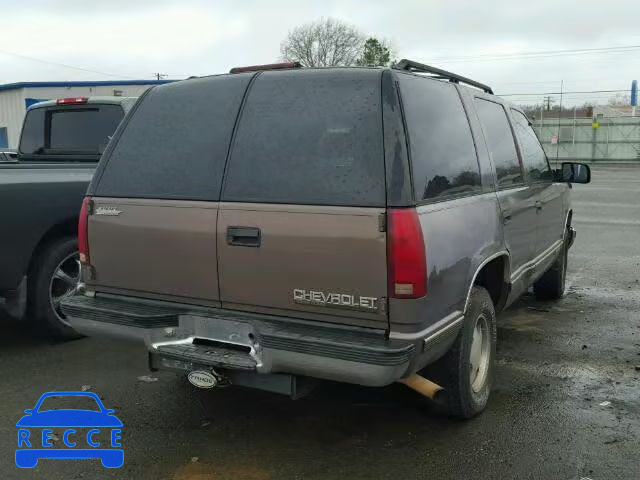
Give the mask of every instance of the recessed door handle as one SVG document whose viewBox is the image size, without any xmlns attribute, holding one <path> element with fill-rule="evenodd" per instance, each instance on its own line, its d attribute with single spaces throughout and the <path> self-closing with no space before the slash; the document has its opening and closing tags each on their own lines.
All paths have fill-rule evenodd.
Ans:
<svg viewBox="0 0 640 480">
<path fill-rule="evenodd" d="M 255 247 L 260 247 L 261 241 L 261 230 L 255 227 L 237 226 L 231 226 L 227 228 L 227 243 L 234 246 Z"/>
<path fill-rule="evenodd" d="M 511 220 L 512 218 L 512 214 L 510 210 L 503 210 L 502 212 L 502 216 L 503 224 L 508 224 Z"/>
<path fill-rule="evenodd" d="M 536 201 L 535 203 L 535 207 L 537 211 L 538 211 L 542 210 L 543 206 L 541 202 L 540 201 Z"/>
</svg>

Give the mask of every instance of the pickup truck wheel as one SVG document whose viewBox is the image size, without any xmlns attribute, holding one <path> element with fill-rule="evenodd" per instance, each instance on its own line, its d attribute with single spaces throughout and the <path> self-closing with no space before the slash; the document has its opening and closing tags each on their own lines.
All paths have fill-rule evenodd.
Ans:
<svg viewBox="0 0 640 480">
<path fill-rule="evenodd" d="M 28 281 L 29 288 L 28 295 L 28 314 L 39 332 L 58 340 L 69 340 L 82 337 L 67 322 L 60 309 L 60 302 L 66 298 L 76 294 L 80 270 L 76 238 L 63 238 L 52 241 L 39 252 L 34 264 L 34 271 Z"/>
<path fill-rule="evenodd" d="M 568 231 L 557 259 L 552 265 L 534 284 L 534 293 L 537 299 L 544 300 L 559 300 L 564 294 L 567 268 L 568 246 L 567 240 L 569 231 Z"/>
<path fill-rule="evenodd" d="M 466 419 L 474 417 L 483 411 L 487 404 L 493 380 L 497 333 L 495 309 L 489 293 L 482 287 L 474 286 L 471 293 L 469 305 L 462 328 L 450 350 L 439 360 L 426 369 L 436 382 L 445 388 L 446 408 L 451 415 Z"/>
</svg>

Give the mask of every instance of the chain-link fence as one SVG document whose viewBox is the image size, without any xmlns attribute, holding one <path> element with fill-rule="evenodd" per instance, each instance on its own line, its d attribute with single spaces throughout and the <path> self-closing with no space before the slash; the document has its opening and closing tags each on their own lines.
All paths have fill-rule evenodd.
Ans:
<svg viewBox="0 0 640 480">
<path fill-rule="evenodd" d="M 587 118 L 546 118 L 534 120 L 533 124 L 536 131 L 550 160 L 601 161 L 636 161 L 640 162 L 640 117 L 597 117 L 597 119 Z"/>
</svg>

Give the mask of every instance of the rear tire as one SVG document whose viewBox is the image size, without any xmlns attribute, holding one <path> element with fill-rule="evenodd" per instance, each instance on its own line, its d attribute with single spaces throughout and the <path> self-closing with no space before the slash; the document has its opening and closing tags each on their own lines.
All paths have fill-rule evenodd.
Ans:
<svg viewBox="0 0 640 480">
<path fill-rule="evenodd" d="M 534 284 L 534 293 L 537 299 L 542 300 L 557 300 L 563 297 L 565 289 L 567 264 L 568 250 L 567 241 L 568 235 L 565 235 L 561 250 L 557 258 L 551 266 Z"/>
<path fill-rule="evenodd" d="M 79 276 L 79 263 L 76 263 L 78 254 L 76 237 L 62 237 L 54 240 L 44 246 L 38 253 L 28 279 L 28 314 L 38 334 L 59 340 L 70 340 L 83 337 L 66 323 L 64 315 L 59 310 L 58 302 L 65 297 L 76 294 L 76 287 Z"/>
<path fill-rule="evenodd" d="M 465 419 L 471 418 L 482 412 L 487 404 L 493 382 L 497 333 L 495 309 L 489 293 L 482 287 L 474 286 L 471 293 L 469 307 L 465 316 L 463 326 L 450 350 L 428 369 L 435 381 L 445 389 L 444 396 L 447 412 L 453 416 Z"/>
</svg>

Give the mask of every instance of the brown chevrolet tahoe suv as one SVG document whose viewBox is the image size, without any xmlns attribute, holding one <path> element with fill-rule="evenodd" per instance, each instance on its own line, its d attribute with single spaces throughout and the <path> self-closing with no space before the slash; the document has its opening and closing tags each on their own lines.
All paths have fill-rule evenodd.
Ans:
<svg viewBox="0 0 640 480">
<path fill-rule="evenodd" d="M 382 387 L 398 380 L 431 398 L 442 399 L 454 416 L 471 417 L 485 408 L 493 380 L 496 338 L 496 315 L 532 285 L 537 296 L 549 300 L 563 295 L 568 249 L 574 240 L 568 182 L 589 182 L 589 166 L 567 163 L 553 172 L 528 120 L 519 109 L 494 96 L 489 87 L 463 77 L 404 59 L 393 68 L 243 69 L 238 73 L 193 79 L 151 88 L 122 123 L 100 162 L 82 207 L 79 232 L 83 294 L 63 301 L 63 311 L 74 328 L 88 335 L 113 335 L 145 341 L 152 368 L 186 371 L 193 384 L 207 388 L 225 382 L 298 396 L 314 378 Z"/>
</svg>

